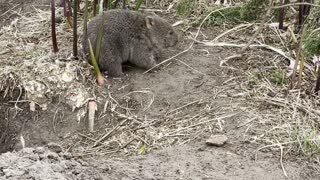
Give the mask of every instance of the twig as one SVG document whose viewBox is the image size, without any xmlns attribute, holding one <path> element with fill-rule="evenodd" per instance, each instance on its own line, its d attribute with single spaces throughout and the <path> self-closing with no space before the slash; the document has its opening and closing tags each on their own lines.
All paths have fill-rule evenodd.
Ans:
<svg viewBox="0 0 320 180">
<path fill-rule="evenodd" d="M 56 31 L 55 16 L 55 1 L 53 0 L 51 0 L 51 32 L 52 40 L 53 48 L 53 52 L 56 53 L 59 51 L 57 43 L 56 35 Z"/>
<path fill-rule="evenodd" d="M 284 5 L 271 7 L 271 9 L 277 9 L 293 6 L 304 5 L 308 5 L 316 7 L 320 7 L 319 5 L 311 3 L 307 3 L 306 2 L 302 3 L 293 3 Z"/>
<path fill-rule="evenodd" d="M 287 178 L 287 174 L 284 168 L 283 161 L 283 148 L 281 144 L 277 141 L 278 145 L 279 143 L 280 151 L 280 163 L 284 174 Z"/>
<path fill-rule="evenodd" d="M 92 132 L 94 131 L 94 124 L 95 116 L 95 112 L 97 109 L 97 103 L 94 101 L 89 101 L 88 104 L 88 123 L 89 131 Z"/>
<path fill-rule="evenodd" d="M 53 132 L 56 133 L 56 127 L 55 129 L 56 125 L 55 120 L 56 120 L 56 116 L 59 110 L 59 108 L 57 108 L 54 114 L 52 122 L 53 128 Z"/>
<path fill-rule="evenodd" d="M 226 118 L 230 118 L 240 113 L 241 112 L 237 112 L 237 113 L 232 114 L 220 117 L 219 117 L 205 121 L 200 122 L 186 127 L 182 128 L 172 132 L 170 132 L 166 135 L 171 135 L 178 132 L 191 128 L 207 123 L 214 121 L 218 121 Z M 165 137 L 164 135 L 163 137 Z"/>
<path fill-rule="evenodd" d="M 237 128 L 238 128 L 242 127 L 251 122 L 257 119 L 257 117 L 254 117 L 245 122 L 237 126 Z"/>
<path fill-rule="evenodd" d="M 288 102 L 284 102 L 279 100 L 280 99 L 260 98 L 256 98 L 256 100 L 261 101 L 263 101 L 270 104 L 283 107 L 287 107 L 291 109 L 294 109 L 294 107 L 292 107 L 292 104 Z M 304 106 L 300 105 L 296 105 L 296 108 L 301 111 L 308 114 L 315 114 L 319 116 L 320 116 L 320 111 L 318 111 L 314 109 L 306 109 Z"/>
<path fill-rule="evenodd" d="M 219 35 L 210 42 L 216 41 L 227 34 L 235 30 L 239 29 L 243 27 L 249 27 L 253 25 L 254 24 L 242 24 L 240 25 L 235 27 L 229 30 L 228 30 L 225 32 Z"/>
<path fill-rule="evenodd" d="M 10 11 L 14 9 L 18 6 L 22 4 L 18 4 L 14 6 L 0 15 L 0 17 L 4 16 L 6 14 Z"/>
<path fill-rule="evenodd" d="M 78 6 L 78 0 L 72 0 L 74 1 L 73 4 L 74 2 L 73 6 L 74 4 L 73 9 L 74 7 L 73 12 L 73 54 L 74 58 L 78 59 L 77 58 L 78 54 L 77 39 L 78 41 L 77 32 L 77 16 L 78 8 L 77 10 Z"/>
<path fill-rule="evenodd" d="M 97 140 L 83 134 L 79 133 L 78 134 L 78 135 L 90 140 L 94 142 L 97 142 Z M 107 146 L 106 144 L 99 142 L 100 145 Z M 109 146 L 108 145 L 108 147 L 109 147 Z"/>
<path fill-rule="evenodd" d="M 194 43 L 193 41 L 188 48 L 182 51 L 171 57 L 167 59 L 166 59 L 160 63 L 151 68 L 144 72 L 143 73 L 143 74 L 147 73 L 153 69 L 171 60 L 188 51 L 191 49 Z"/>
<path fill-rule="evenodd" d="M 109 136 L 111 134 L 123 124 L 128 120 L 126 119 L 121 122 L 111 130 L 99 139 L 94 143 L 93 147 L 96 147 L 98 143 L 99 143 Z"/>
<path fill-rule="evenodd" d="M 20 89 L 19 94 L 19 95 L 15 103 L 15 109 L 16 109 L 23 110 L 17 106 L 17 102 L 18 103 L 20 98 L 22 94 L 22 88 L 23 87 L 19 86 L 19 91 Z"/>
<path fill-rule="evenodd" d="M 200 103 L 203 99 L 199 99 L 201 100 L 197 100 L 186 104 L 182 106 L 172 110 L 167 113 L 166 115 L 170 114 L 174 112 L 182 109 L 186 107 L 196 103 Z"/>
<path fill-rule="evenodd" d="M 194 71 L 202 75 L 206 76 L 207 74 L 201 72 L 191 67 L 191 66 L 184 62 L 180 60 L 175 58 L 176 60 L 189 68 Z"/>
<path fill-rule="evenodd" d="M 265 48 L 272 51 L 276 52 L 287 59 L 291 61 L 295 61 L 294 60 L 292 57 L 288 56 L 280 49 L 273 47 L 269 45 L 263 44 L 252 44 L 247 47 L 252 48 L 252 47 L 261 48 Z M 206 42 L 197 41 L 195 42 L 200 43 L 206 46 L 215 47 L 215 46 L 222 47 L 229 46 L 227 47 L 232 47 L 243 48 L 247 46 L 247 44 L 236 44 L 228 43 L 218 42 L 220 43 Z"/>
</svg>

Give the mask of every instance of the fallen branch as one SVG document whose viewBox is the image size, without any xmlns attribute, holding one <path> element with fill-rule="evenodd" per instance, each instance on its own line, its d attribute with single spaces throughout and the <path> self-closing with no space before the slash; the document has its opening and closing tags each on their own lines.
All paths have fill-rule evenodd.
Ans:
<svg viewBox="0 0 320 180">
<path fill-rule="evenodd" d="M 291 56 L 286 55 L 286 53 L 282 51 L 282 50 L 269 45 L 263 44 L 252 44 L 247 47 L 249 48 L 264 48 L 276 52 L 287 59 L 291 61 L 295 61 L 294 58 L 290 57 Z M 202 44 L 206 46 L 215 47 L 232 47 L 243 48 L 247 46 L 247 44 L 238 44 L 228 43 L 220 42 L 216 43 L 212 42 L 208 42 L 196 41 L 195 39 L 195 42 Z"/>
<path fill-rule="evenodd" d="M 249 27 L 253 25 L 254 24 L 242 24 L 240 25 L 228 30 L 225 32 L 219 35 L 210 42 L 212 42 L 216 41 L 227 34 L 235 30 L 239 29 L 243 27 Z"/>
</svg>

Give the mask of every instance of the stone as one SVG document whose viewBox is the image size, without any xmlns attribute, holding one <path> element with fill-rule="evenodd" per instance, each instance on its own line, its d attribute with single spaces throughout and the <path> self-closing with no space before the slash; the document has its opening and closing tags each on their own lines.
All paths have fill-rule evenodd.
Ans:
<svg viewBox="0 0 320 180">
<path fill-rule="evenodd" d="M 34 152 L 34 153 L 43 154 L 45 152 L 45 148 L 43 147 L 37 147 Z"/>
<path fill-rule="evenodd" d="M 218 147 L 222 146 L 227 142 L 228 138 L 226 135 L 211 135 L 209 139 L 206 140 L 206 144 L 209 145 L 214 146 L 218 146 Z"/>
<path fill-rule="evenodd" d="M 53 152 L 58 153 L 62 152 L 63 150 L 63 149 L 60 145 L 56 143 L 51 142 L 47 144 L 48 149 Z"/>
<path fill-rule="evenodd" d="M 59 155 L 56 153 L 52 152 L 48 152 L 47 155 L 47 157 L 48 159 L 59 160 Z"/>
<path fill-rule="evenodd" d="M 65 168 L 57 164 L 52 164 L 51 167 L 54 172 L 60 172 L 60 173 L 65 171 Z"/>
</svg>

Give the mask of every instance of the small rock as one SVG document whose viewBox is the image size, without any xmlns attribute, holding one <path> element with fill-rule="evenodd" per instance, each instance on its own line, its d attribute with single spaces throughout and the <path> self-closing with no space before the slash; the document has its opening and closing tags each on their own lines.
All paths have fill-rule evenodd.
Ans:
<svg viewBox="0 0 320 180">
<path fill-rule="evenodd" d="M 72 158 L 72 154 L 68 152 L 62 152 L 64 153 L 59 153 L 60 157 L 62 157 L 67 160 L 70 160 Z"/>
<path fill-rule="evenodd" d="M 206 140 L 206 144 L 208 145 L 217 146 L 219 147 L 225 144 L 228 139 L 228 137 L 224 135 L 214 135 L 210 136 L 210 138 Z"/>
<path fill-rule="evenodd" d="M 22 176 L 25 172 L 26 171 L 14 169 L 4 169 L 2 170 L 6 177 L 11 177 Z"/>
<path fill-rule="evenodd" d="M 52 170 L 55 172 L 60 172 L 60 173 L 65 171 L 65 168 L 57 164 L 52 164 L 54 165 L 51 165 Z"/>
<path fill-rule="evenodd" d="M 89 164 L 81 159 L 78 159 L 78 162 L 83 166 L 88 166 Z"/>
<path fill-rule="evenodd" d="M 45 152 L 45 148 L 43 147 L 37 147 L 34 152 L 35 153 L 41 154 Z"/>
<path fill-rule="evenodd" d="M 81 173 L 81 170 L 79 169 L 74 169 L 72 172 L 72 174 L 77 175 Z"/>
<path fill-rule="evenodd" d="M 60 145 L 56 143 L 51 142 L 47 144 L 48 149 L 51 151 L 56 152 L 54 153 L 59 153 L 63 151 L 63 149 Z"/>
<path fill-rule="evenodd" d="M 47 155 L 48 159 L 51 159 L 58 160 L 59 158 L 58 154 L 53 152 L 49 152 Z"/>
<path fill-rule="evenodd" d="M 34 161 L 40 160 L 39 159 L 39 155 L 37 154 L 32 154 L 29 156 L 29 160 L 30 159 Z"/>
<path fill-rule="evenodd" d="M 32 154 L 34 152 L 34 148 L 23 148 L 20 152 L 20 153 L 27 154 Z"/>
<path fill-rule="evenodd" d="M 39 154 L 39 158 L 40 162 L 41 160 L 45 160 L 47 158 L 45 154 Z"/>
<path fill-rule="evenodd" d="M 71 160 L 72 161 L 66 161 L 65 164 L 67 169 L 70 169 L 77 165 L 77 163 L 76 162 Z"/>
</svg>

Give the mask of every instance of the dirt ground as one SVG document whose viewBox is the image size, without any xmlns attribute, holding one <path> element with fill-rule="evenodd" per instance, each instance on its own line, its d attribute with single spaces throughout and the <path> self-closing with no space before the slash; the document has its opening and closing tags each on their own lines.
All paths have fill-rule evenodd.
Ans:
<svg viewBox="0 0 320 180">
<path fill-rule="evenodd" d="M 79 109 L 73 110 L 60 100 L 64 97 L 56 96 L 45 111 L 38 108 L 35 112 L 30 111 L 28 102 L 12 103 L 20 95 L 20 90 L 15 90 L 11 97 L 1 98 L 1 129 L 6 131 L 1 134 L 0 141 L 0 179 L 298 179 L 317 179 L 319 172 L 313 163 L 285 152 L 282 158 L 280 151 L 262 148 L 259 152 L 258 149 L 265 145 L 253 139 L 260 134 L 251 129 L 250 121 L 256 116 L 264 112 L 264 107 L 247 97 L 230 95 L 245 93 L 233 77 L 233 71 L 220 66 L 221 60 L 235 53 L 237 49 L 220 47 L 206 47 L 200 44 L 195 44 L 188 51 L 162 66 L 158 72 L 148 73 L 133 67 L 126 67 L 126 77 L 119 79 L 107 79 L 105 87 L 96 87 L 92 90 L 97 96 L 98 108 L 94 134 L 87 132 L 86 116 L 78 121 Z M 10 11 L 4 15 L 11 8 L 18 9 L 20 1 L 0 1 L 0 15 L 10 19 L 14 12 Z M 221 147 L 207 146 L 205 142 L 213 134 L 222 134 L 228 137 L 227 143 Z M 187 39 L 186 34 L 181 33 L 181 40 L 176 48 L 168 51 L 168 57 L 189 47 L 192 41 Z M 208 39 L 214 38 L 219 28 L 212 27 L 202 31 Z M 21 150 L 20 136 L 23 136 L 27 148 Z M 265 51 L 261 53 L 266 57 L 272 57 L 272 52 Z M 172 24 L 176 21 L 170 14 L 166 16 Z M 29 4 L 21 6 L 30 8 L 35 2 Z M 273 123 L 266 121 L 266 126 Z M 51 142 L 57 143 L 48 147 Z M 191 33 L 197 33 L 195 28 Z M 38 6 L 44 2 L 37 2 Z"/>
</svg>

